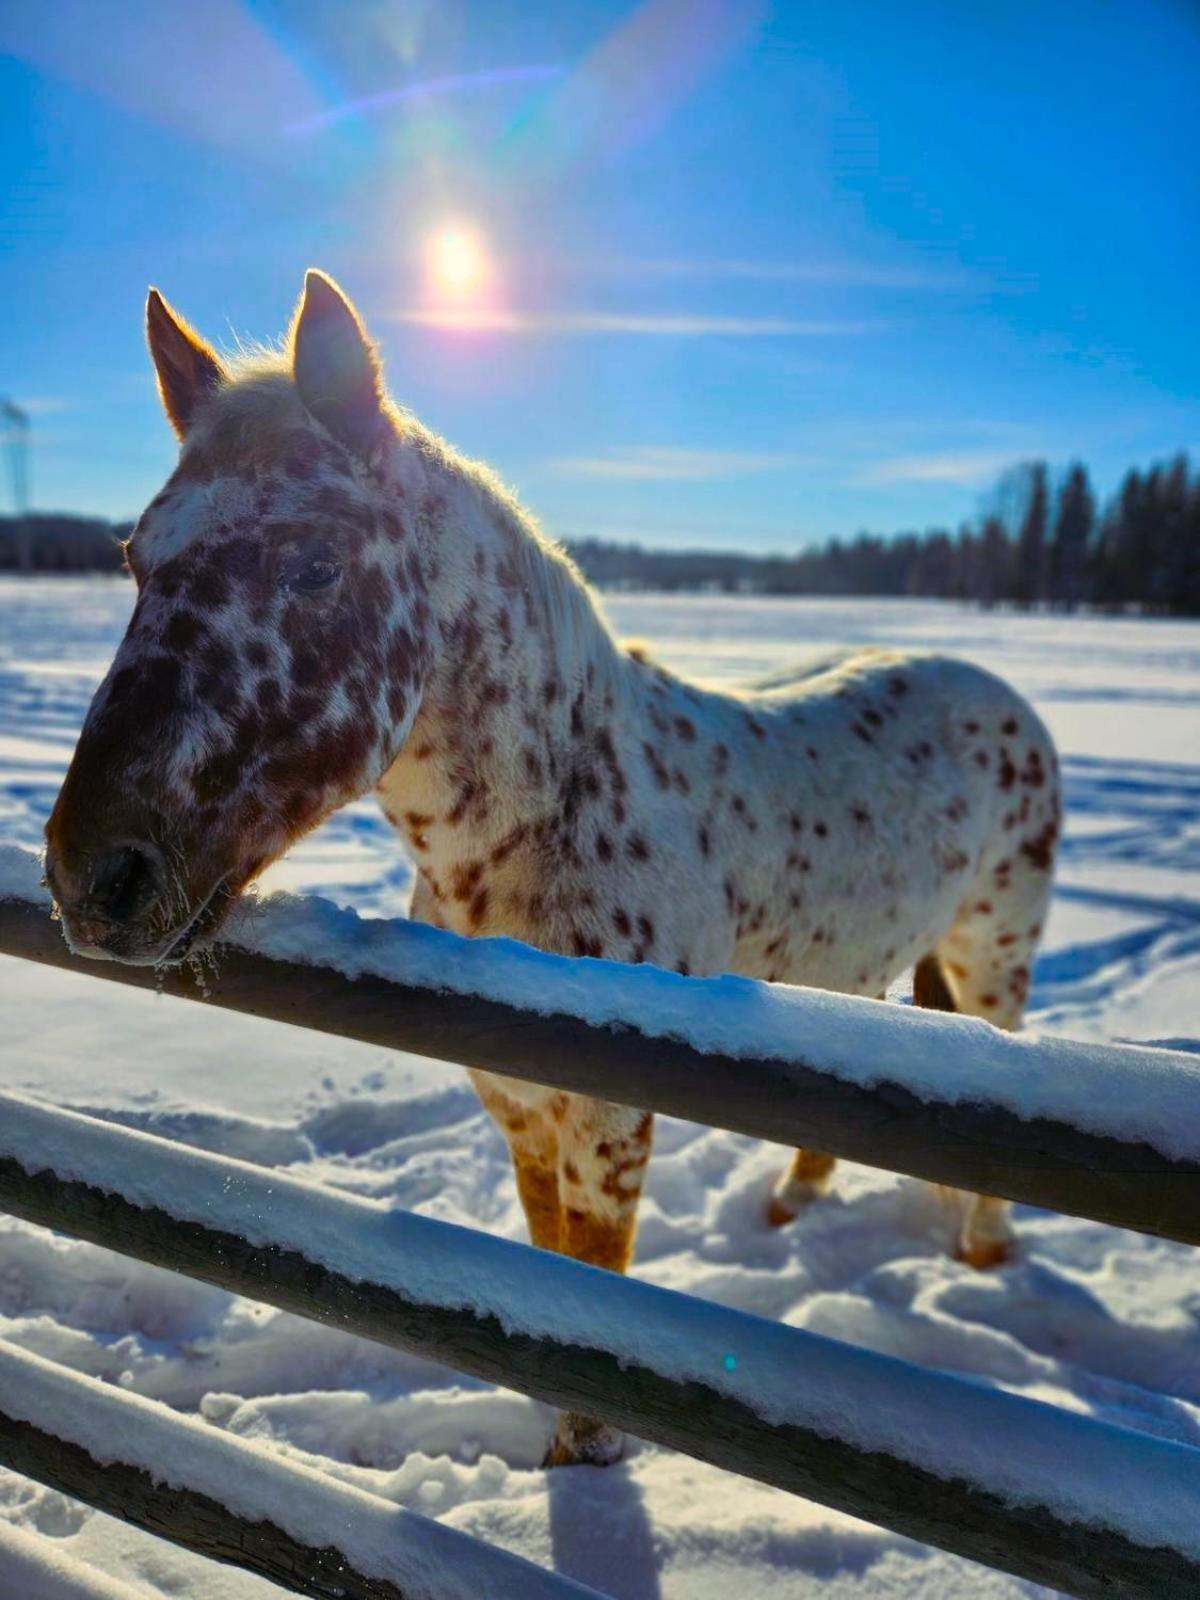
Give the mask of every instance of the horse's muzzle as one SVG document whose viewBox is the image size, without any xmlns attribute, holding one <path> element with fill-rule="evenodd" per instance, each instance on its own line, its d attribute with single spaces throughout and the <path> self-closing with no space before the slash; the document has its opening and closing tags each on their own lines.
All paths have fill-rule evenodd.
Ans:
<svg viewBox="0 0 1200 1600">
<path fill-rule="evenodd" d="M 77 954 L 151 965 L 160 960 L 180 931 L 169 926 L 169 913 L 163 902 L 167 878 L 164 860 L 156 846 L 143 842 L 123 842 L 86 851 L 48 847 L 46 859 L 46 878 L 61 916 L 67 941 Z"/>
</svg>

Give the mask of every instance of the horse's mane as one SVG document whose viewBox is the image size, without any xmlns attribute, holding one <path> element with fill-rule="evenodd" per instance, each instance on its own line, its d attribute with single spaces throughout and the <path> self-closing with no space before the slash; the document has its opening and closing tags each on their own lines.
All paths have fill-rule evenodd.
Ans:
<svg viewBox="0 0 1200 1600">
<path fill-rule="evenodd" d="M 558 648 L 567 677 L 581 676 L 588 665 L 594 668 L 596 687 L 618 696 L 630 677 L 620 669 L 625 656 L 582 573 L 561 545 L 546 535 L 535 518 L 488 465 L 465 456 L 391 400 L 385 401 L 385 416 L 394 439 L 396 468 L 403 474 L 401 451 L 415 450 L 425 465 L 469 487 L 484 513 L 509 536 L 519 582 L 526 587 Z M 263 444 L 311 421 L 296 392 L 286 350 L 268 345 L 240 345 L 233 354 L 222 358 L 230 380 L 215 396 L 205 423 L 205 434 L 227 458 L 262 452 Z"/>
<path fill-rule="evenodd" d="M 571 666 L 594 667 L 598 687 L 618 694 L 629 677 L 619 670 L 624 655 L 594 594 L 575 562 L 560 543 L 547 536 L 539 523 L 488 465 L 463 456 L 413 419 L 404 418 L 405 432 L 420 434 L 423 447 L 436 450 L 447 471 L 472 485 L 485 512 L 498 520 L 509 535 L 516 560 L 518 580 L 528 588 L 552 638 L 557 645 L 569 678 Z"/>
</svg>

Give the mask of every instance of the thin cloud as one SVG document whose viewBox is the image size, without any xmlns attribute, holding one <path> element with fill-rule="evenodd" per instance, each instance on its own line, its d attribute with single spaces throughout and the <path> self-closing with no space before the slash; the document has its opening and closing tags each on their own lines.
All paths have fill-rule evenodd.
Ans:
<svg viewBox="0 0 1200 1600">
<path fill-rule="evenodd" d="M 796 467 L 808 459 L 795 454 L 767 452 L 742 452 L 672 447 L 642 446 L 598 456 L 557 458 L 547 463 L 548 471 L 563 475 L 625 481 L 696 481 L 732 478 Z"/>
<path fill-rule="evenodd" d="M 648 259 L 614 257 L 585 264 L 594 270 L 616 276 L 753 281 L 771 283 L 817 283 L 866 288 L 942 292 L 979 289 L 986 286 L 983 279 L 958 266 L 929 267 L 877 264 L 845 260 L 788 260 L 676 258 Z"/>
<path fill-rule="evenodd" d="M 883 485 L 901 483 L 950 483 L 970 486 L 985 483 L 1014 461 L 1014 450 L 1004 451 L 967 451 L 918 454 L 889 458 L 872 463 L 859 474 L 856 481 L 865 485 Z"/>
<path fill-rule="evenodd" d="M 543 336 L 616 334 L 623 335 L 702 337 L 836 337 L 867 333 L 882 327 L 882 323 L 695 314 L 615 313 L 582 311 L 536 312 L 484 309 L 405 308 L 390 314 L 390 320 L 439 331 Z"/>
</svg>

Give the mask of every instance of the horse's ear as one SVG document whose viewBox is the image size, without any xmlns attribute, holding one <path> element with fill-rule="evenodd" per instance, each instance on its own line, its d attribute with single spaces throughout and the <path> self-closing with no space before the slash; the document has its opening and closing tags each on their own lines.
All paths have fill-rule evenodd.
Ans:
<svg viewBox="0 0 1200 1600">
<path fill-rule="evenodd" d="M 385 402 L 379 358 L 355 308 L 335 283 L 323 273 L 310 268 L 292 326 L 291 341 L 294 381 L 307 411 L 354 451 L 366 452 L 378 440 Z"/>
<path fill-rule="evenodd" d="M 146 308 L 147 341 L 155 368 L 161 400 L 173 427 L 180 440 L 184 437 L 197 406 L 225 381 L 225 372 L 213 349 L 170 306 L 155 288 L 150 288 Z"/>
</svg>

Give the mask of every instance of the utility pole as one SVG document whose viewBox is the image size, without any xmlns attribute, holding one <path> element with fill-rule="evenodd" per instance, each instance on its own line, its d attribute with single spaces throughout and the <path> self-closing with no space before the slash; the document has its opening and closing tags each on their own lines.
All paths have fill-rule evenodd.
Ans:
<svg viewBox="0 0 1200 1600">
<path fill-rule="evenodd" d="M 7 443 L 16 523 L 17 560 L 18 568 L 22 573 L 32 572 L 32 530 L 29 517 L 30 503 L 30 475 L 29 468 L 31 424 L 27 413 L 10 400 L 0 398 L 0 419 L 4 425 L 0 437 Z"/>
</svg>

